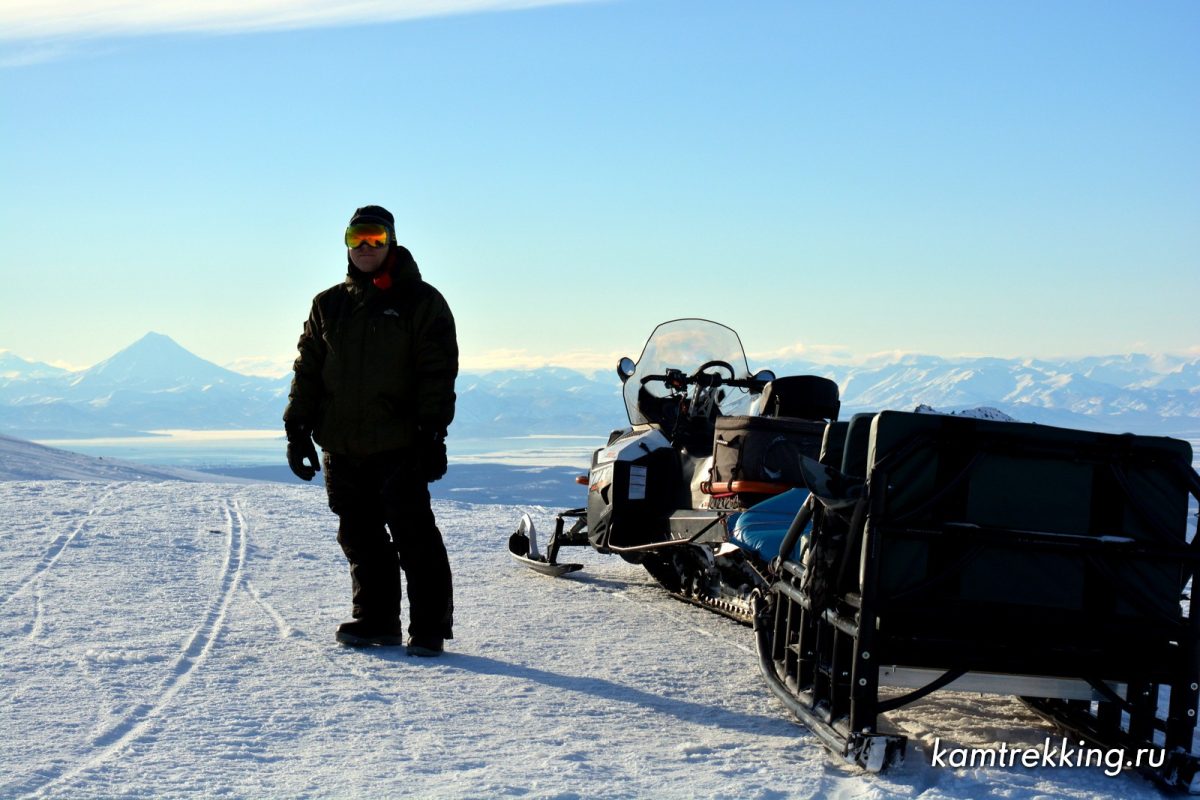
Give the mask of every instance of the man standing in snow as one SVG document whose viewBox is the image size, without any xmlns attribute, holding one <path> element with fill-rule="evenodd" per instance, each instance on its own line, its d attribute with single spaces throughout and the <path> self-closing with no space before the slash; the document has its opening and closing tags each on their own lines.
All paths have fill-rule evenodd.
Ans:
<svg viewBox="0 0 1200 800">
<path fill-rule="evenodd" d="M 410 251 L 396 242 L 393 215 L 381 206 L 364 206 L 355 212 L 345 232 L 349 268 L 345 281 L 317 295 L 299 341 L 288 405 L 284 413 L 289 468 L 300 478 L 310 481 L 320 468 L 313 440 L 322 447 L 329 507 L 339 517 L 338 540 L 349 563 L 353 596 L 353 621 L 338 626 L 336 640 L 350 646 L 397 645 L 404 643 L 400 612 L 400 570 L 405 574 L 409 603 L 409 655 L 439 656 L 445 639 L 452 638 L 452 579 L 447 553 L 431 508 L 428 483 L 442 478 L 447 468 L 445 435 L 454 414 L 458 353 L 454 320 L 443 295 L 423 281 Z"/>
</svg>

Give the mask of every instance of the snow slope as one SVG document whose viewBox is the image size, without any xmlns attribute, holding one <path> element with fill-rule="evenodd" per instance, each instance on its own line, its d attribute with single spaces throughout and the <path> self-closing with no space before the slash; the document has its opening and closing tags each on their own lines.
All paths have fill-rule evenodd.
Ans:
<svg viewBox="0 0 1200 800">
<path fill-rule="evenodd" d="M 33 480 L 92 480 L 115 481 L 168 480 L 210 482 L 230 482 L 245 483 L 246 479 L 227 477 L 185 469 L 153 466 L 111 459 L 97 458 L 34 443 L 0 434 L 0 481 Z"/>
<path fill-rule="evenodd" d="M 554 581 L 513 565 L 504 547 L 520 508 L 439 501 L 435 506 L 456 573 L 457 637 L 441 660 L 411 659 L 394 650 L 353 651 L 335 645 L 331 632 L 348 611 L 348 578 L 321 490 L 310 486 L 119 482 L 21 481 L 0 483 L 0 509 L 6 522 L 0 552 L 0 797 L 514 797 L 929 798 L 1158 797 L 1158 791 L 1135 774 L 1108 778 L 1099 769 L 949 769 L 930 766 L 930 751 L 937 736 L 944 746 L 1039 746 L 1050 731 L 1013 699 L 942 693 L 890 718 L 911 737 L 908 761 L 884 775 L 870 775 L 837 762 L 771 698 L 757 671 L 749 629 L 666 597 L 639 567 L 584 551 L 585 572 Z M 531 509 L 544 527 L 550 511 Z"/>
</svg>

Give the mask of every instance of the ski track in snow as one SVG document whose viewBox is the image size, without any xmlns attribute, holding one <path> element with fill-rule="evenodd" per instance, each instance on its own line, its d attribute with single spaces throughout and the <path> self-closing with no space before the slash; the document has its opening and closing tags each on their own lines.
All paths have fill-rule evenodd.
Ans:
<svg viewBox="0 0 1200 800">
<path fill-rule="evenodd" d="M 1160 793 L 1136 774 L 1109 778 L 1096 769 L 950 769 L 929 765 L 934 739 L 946 747 L 1036 746 L 1053 733 L 1014 698 L 944 693 L 887 715 L 887 724 L 909 735 L 908 760 L 882 775 L 870 775 L 829 756 L 811 733 L 795 723 L 762 683 L 749 629 L 667 596 L 640 567 L 584 549 L 575 551 L 585 570 L 554 580 L 516 566 L 507 553 L 506 540 L 522 509 L 447 501 L 434 504 L 456 575 L 457 636 L 442 659 L 407 659 L 401 649 L 349 650 L 334 644 L 331 631 L 348 610 L 349 582 L 322 491 L 306 487 L 163 483 L 0 482 L 0 508 L 14 523 L 0 559 L 0 585 L 11 585 L 0 611 L 0 797 L 508 797 L 917 798 L 1152 798 Z M 534 507 L 542 522 L 554 512 Z"/>
<path fill-rule="evenodd" d="M 238 589 L 246 554 L 247 534 L 244 520 L 236 501 L 227 501 L 224 508 L 226 523 L 226 556 L 219 583 L 219 588 L 210 608 L 193 635 L 184 643 L 155 702 L 138 705 L 119 722 L 94 740 L 95 754 L 77 766 L 56 776 L 29 792 L 34 797 L 44 796 L 56 786 L 97 768 L 126 749 L 131 743 L 144 735 L 190 681 L 193 673 L 204 663 L 215 644 L 233 597 Z"/>
<path fill-rule="evenodd" d="M 265 600 L 256 586 L 248 580 L 244 582 L 243 587 L 256 603 L 273 621 L 281 638 L 289 638 L 295 634 L 295 630 L 286 620 L 275 607 Z"/>
<path fill-rule="evenodd" d="M 65 532 L 54 540 L 31 574 L 12 591 L 6 593 L 0 607 L 3 607 L 15 599 L 27 589 L 39 582 L 44 573 L 54 566 L 65 550 L 88 525 L 104 502 L 121 488 L 122 484 L 114 484 L 103 493 L 95 503 L 69 531 Z"/>
</svg>

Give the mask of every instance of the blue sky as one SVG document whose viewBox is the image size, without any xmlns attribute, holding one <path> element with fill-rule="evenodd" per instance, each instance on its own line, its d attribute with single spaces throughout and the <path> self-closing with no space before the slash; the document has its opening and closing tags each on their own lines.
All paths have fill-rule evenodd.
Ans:
<svg viewBox="0 0 1200 800">
<path fill-rule="evenodd" d="M 708 316 L 738 329 L 757 366 L 779 351 L 845 360 L 893 350 L 949 355 L 1040 356 L 1200 350 L 1200 7 L 1196 2 L 813 3 L 635 0 L 537 4 L 480 0 L 359 3 L 359 17 L 305 18 L 313 2 L 172 3 L 62 0 L 0 11 L 0 347 L 28 358 L 86 367 L 154 329 L 218 364 L 254 358 L 286 366 L 313 295 L 344 275 L 343 227 L 355 206 L 377 202 L 391 209 L 426 278 L 446 294 L 458 321 L 465 366 L 520 364 L 605 365 L 638 349 L 654 323 L 679 316 Z"/>
</svg>

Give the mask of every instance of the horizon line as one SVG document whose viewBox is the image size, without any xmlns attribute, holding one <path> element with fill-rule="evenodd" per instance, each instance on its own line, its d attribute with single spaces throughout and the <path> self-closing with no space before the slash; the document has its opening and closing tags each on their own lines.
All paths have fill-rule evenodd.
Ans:
<svg viewBox="0 0 1200 800">
<path fill-rule="evenodd" d="M 803 362 L 819 367 L 858 367 L 881 366 L 899 363 L 906 359 L 932 358 L 947 362 L 968 362 L 988 359 L 1021 363 L 1051 363 L 1098 359 L 1116 359 L 1142 357 L 1155 361 L 1174 360 L 1187 364 L 1200 359 L 1200 345 L 1173 351 L 1134 350 L 1119 352 L 1040 356 L 1023 355 L 999 356 L 975 352 L 944 354 L 923 351 L 892 349 L 855 355 L 844 345 L 798 344 L 770 350 L 746 353 L 749 363 L 770 370 L 769 364 Z M 563 369 L 587 375 L 614 370 L 620 357 L 614 354 L 581 351 L 542 356 L 523 350 L 493 350 L 483 354 L 460 359 L 460 374 L 485 374 L 508 371 L 526 372 L 547 369 Z M 247 356 L 224 362 L 213 361 L 190 350 L 168 335 L 151 331 L 107 357 L 87 366 L 80 366 L 62 359 L 45 361 L 26 358 L 8 348 L 0 348 L 0 356 L 10 355 L 32 366 L 47 366 L 75 374 L 85 372 L 119 355 L 149 336 L 159 336 L 167 339 L 184 351 L 213 365 L 245 377 L 282 379 L 290 375 L 295 356 Z"/>
</svg>

